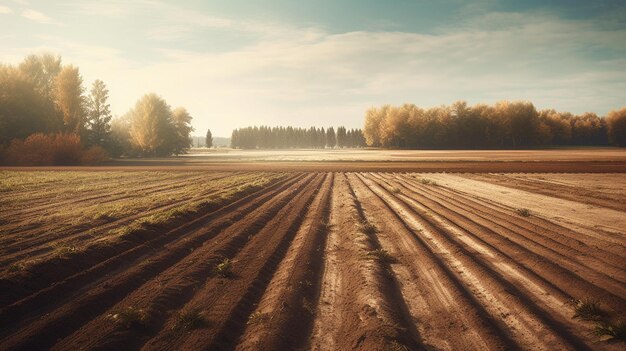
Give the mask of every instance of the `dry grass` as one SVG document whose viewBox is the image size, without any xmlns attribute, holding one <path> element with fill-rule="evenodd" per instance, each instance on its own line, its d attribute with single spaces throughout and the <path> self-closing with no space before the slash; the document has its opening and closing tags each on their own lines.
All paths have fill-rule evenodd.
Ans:
<svg viewBox="0 0 626 351">
<path fill-rule="evenodd" d="M 140 327 L 144 327 L 147 323 L 147 315 L 144 310 L 130 306 L 112 314 L 108 315 L 109 319 L 116 323 L 116 324 L 125 328 Z"/>
<path fill-rule="evenodd" d="M 609 340 L 618 340 L 622 341 L 626 340 L 626 322 L 620 321 L 614 324 L 606 322 L 599 323 L 596 327 L 594 331 L 596 335 L 605 338 Z"/>
<path fill-rule="evenodd" d="M 359 225 L 358 226 L 358 230 L 362 233 L 367 235 L 369 236 L 374 235 L 379 232 L 378 231 L 377 227 L 369 221 L 365 221 L 365 222 Z"/>
<path fill-rule="evenodd" d="M 577 318 L 585 320 L 598 320 L 607 314 L 605 312 L 602 308 L 599 301 L 594 299 L 583 299 L 581 300 L 573 300 L 572 303 L 574 307 L 575 314 L 574 314 L 573 318 Z"/>
<path fill-rule="evenodd" d="M 199 309 L 194 308 L 188 310 L 182 311 L 177 314 L 174 325 L 173 325 L 172 329 L 178 331 L 185 331 L 199 328 L 205 326 L 207 323 L 207 321 Z"/>
</svg>

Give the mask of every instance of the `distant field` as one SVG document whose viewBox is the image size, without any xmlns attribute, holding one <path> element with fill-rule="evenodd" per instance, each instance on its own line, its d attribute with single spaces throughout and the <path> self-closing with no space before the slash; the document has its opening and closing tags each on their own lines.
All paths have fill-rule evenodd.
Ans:
<svg viewBox="0 0 626 351">
<path fill-rule="evenodd" d="M 621 174 L 460 174 L 356 172 L 210 172 L 202 171 L 22 172 L 2 171 L 0 181 L 0 349 L 109 349 L 184 350 L 209 349 L 272 350 L 421 349 L 476 350 L 497 349 L 568 350 L 581 349 L 620 350 L 624 343 L 603 341 L 593 330 L 604 322 L 616 325 L 626 312 L 626 178 Z M 598 301 L 602 313 L 581 313 L 586 301 Z M 579 312 L 591 320 L 572 317 Z"/>
<path fill-rule="evenodd" d="M 278 150 L 248 150 L 226 149 L 194 149 L 188 154 L 171 160 L 184 160 L 188 162 L 237 162 L 260 161 L 479 161 L 483 162 L 492 161 L 626 161 L 626 148 L 578 147 L 576 148 L 565 148 L 526 150 L 397 150 L 375 149 L 325 149 L 303 150 L 296 149 Z"/>
<path fill-rule="evenodd" d="M 417 172 L 493 173 L 512 172 L 605 173 L 626 172 L 626 148 L 602 148 L 582 147 L 574 148 L 535 150 L 388 150 L 366 149 L 312 150 L 244 150 L 222 149 L 195 149 L 189 154 L 171 158 L 118 159 L 96 167 L 83 166 L 71 167 L 0 167 L 7 170 L 100 170 L 117 171 L 121 170 L 182 171 L 206 170 L 227 172 L 236 171 L 325 172 L 354 172 L 377 171 Z"/>
</svg>

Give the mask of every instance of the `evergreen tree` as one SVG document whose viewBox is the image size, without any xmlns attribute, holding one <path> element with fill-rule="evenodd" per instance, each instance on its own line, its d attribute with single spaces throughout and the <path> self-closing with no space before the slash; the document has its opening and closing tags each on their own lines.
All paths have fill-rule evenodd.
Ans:
<svg viewBox="0 0 626 351">
<path fill-rule="evenodd" d="M 208 149 L 209 148 L 213 147 L 213 139 L 212 134 L 210 130 L 211 129 L 207 129 L 207 131 L 205 139 L 205 145 Z"/>
<path fill-rule="evenodd" d="M 100 80 L 96 80 L 93 84 L 88 101 L 88 119 L 87 123 L 88 127 L 88 142 L 93 145 L 98 145 L 107 148 L 110 146 L 110 139 L 111 127 L 110 122 L 112 118 L 110 110 L 110 106 L 107 102 L 109 92 L 104 83 Z"/>
</svg>

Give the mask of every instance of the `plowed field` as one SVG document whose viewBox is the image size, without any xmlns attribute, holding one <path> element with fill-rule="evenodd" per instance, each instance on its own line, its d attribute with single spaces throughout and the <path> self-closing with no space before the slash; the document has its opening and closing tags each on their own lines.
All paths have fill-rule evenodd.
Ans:
<svg viewBox="0 0 626 351">
<path fill-rule="evenodd" d="M 625 344 L 606 335 L 626 320 L 626 178 L 621 174 L 455 174 L 308 172 L 0 172 L 0 350 L 295 350 L 622 350 Z"/>
</svg>

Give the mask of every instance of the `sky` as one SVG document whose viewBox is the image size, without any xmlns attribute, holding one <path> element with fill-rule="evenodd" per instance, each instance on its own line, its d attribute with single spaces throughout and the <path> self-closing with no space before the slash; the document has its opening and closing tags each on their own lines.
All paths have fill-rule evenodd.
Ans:
<svg viewBox="0 0 626 351">
<path fill-rule="evenodd" d="M 102 79 L 109 88 L 111 109 L 115 116 L 123 115 L 146 93 L 158 93 L 173 107 L 184 106 L 193 117 L 194 134 L 203 135 L 209 127 L 215 136 L 230 136 L 232 129 L 252 125 L 333 126 L 362 127 L 365 111 L 372 106 L 409 103 L 428 108 L 465 99 L 469 104 L 492 103 L 502 100 L 529 100 L 539 109 L 553 108 L 578 114 L 589 111 L 604 115 L 610 110 L 626 106 L 626 1 L 454 0 L 420 1 L 327 0 L 307 1 L 285 0 L 246 1 L 192 0 L 137 0 L 66 1 L 0 0 L 0 63 L 17 64 L 28 54 L 47 52 L 61 55 L 64 63 L 79 66 L 87 90 L 95 79 Z"/>
</svg>

